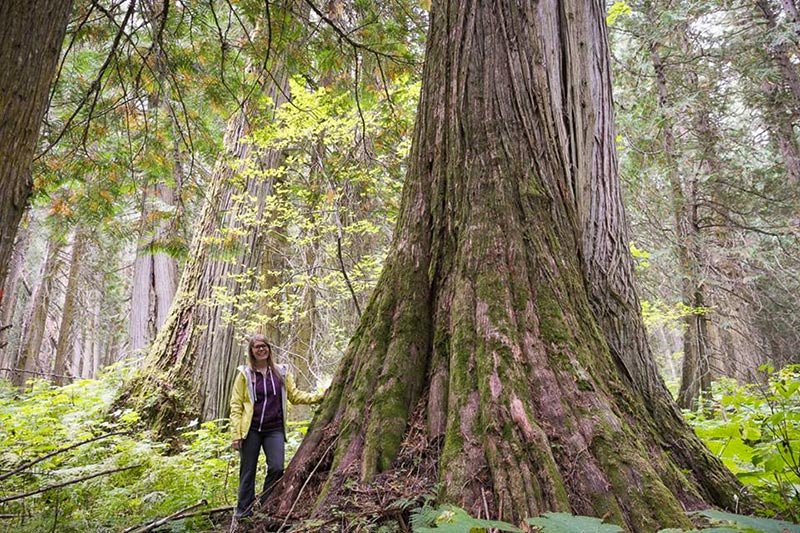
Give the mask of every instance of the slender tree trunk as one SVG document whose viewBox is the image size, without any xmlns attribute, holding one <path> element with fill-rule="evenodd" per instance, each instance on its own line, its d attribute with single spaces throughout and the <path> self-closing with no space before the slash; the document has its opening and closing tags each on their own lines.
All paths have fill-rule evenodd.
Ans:
<svg viewBox="0 0 800 533">
<path fill-rule="evenodd" d="M 709 390 L 711 378 L 708 363 L 708 341 L 705 314 L 700 311 L 704 306 L 704 294 L 699 278 L 699 233 L 697 225 L 696 184 L 694 180 L 689 184 L 688 194 L 684 189 L 684 185 L 678 166 L 672 120 L 668 113 L 669 101 L 666 73 L 656 44 L 651 44 L 651 59 L 655 70 L 659 104 L 663 121 L 663 145 L 664 155 L 667 162 L 674 222 L 675 248 L 681 279 L 681 300 L 685 308 L 683 343 L 683 362 L 678 403 L 681 407 L 693 409 L 696 405 L 701 392 Z"/>
<path fill-rule="evenodd" d="M 28 247 L 30 234 L 29 224 L 21 223 L 22 231 L 18 232 L 16 241 L 3 291 L 5 298 L 0 298 L 0 368 L 12 368 L 13 357 L 10 356 L 15 347 L 11 345 L 11 334 L 15 331 L 19 332 L 19 328 L 15 328 L 14 322 L 15 316 L 19 317 L 18 309 L 22 300 L 18 296 L 19 285 L 23 275 L 24 257 Z"/>
<path fill-rule="evenodd" d="M 49 88 L 56 69 L 72 3 L 70 0 L 45 0 L 34 2 L 19 0 L 5 0 L 0 5 L 0 229 L 0 286 L 3 288 L 18 226 L 32 189 L 31 166 L 42 120 L 47 109 Z"/>
<path fill-rule="evenodd" d="M 463 2 L 433 1 L 421 100 L 399 221 L 384 271 L 316 419 L 267 506 L 270 513 L 287 514 L 303 489 L 303 501 L 314 501 L 317 516 L 344 502 L 355 485 L 374 481 L 386 497 L 386 479 L 414 486 L 417 492 L 438 483 L 440 499 L 461 505 L 470 512 L 514 521 L 548 510 L 603 516 L 634 531 L 654 531 L 663 526 L 688 526 L 684 511 L 716 504 L 733 510 L 737 497 L 751 507 L 734 476 L 706 449 L 683 421 L 658 374 L 647 344 L 633 284 L 615 157 L 604 3 L 579 1 Z"/>
<path fill-rule="evenodd" d="M 87 234 L 80 227 L 76 232 L 74 239 L 65 295 L 63 306 L 53 367 L 54 381 L 56 385 L 64 385 L 63 377 L 66 373 L 68 359 L 72 359 L 70 351 L 74 351 L 73 332 L 73 326 L 77 309 L 79 284 L 88 238 Z M 74 372 L 79 375 L 77 368 Z"/>
<path fill-rule="evenodd" d="M 63 245 L 58 239 L 54 238 L 49 242 L 47 255 L 31 297 L 20 346 L 20 351 L 15 365 L 16 371 L 13 382 L 20 387 L 26 380 L 34 376 L 30 373 L 38 370 L 38 358 L 42 348 L 53 289 L 53 283 L 60 270 L 60 255 Z"/>
<path fill-rule="evenodd" d="M 93 310 L 91 314 L 91 320 L 89 336 L 90 341 L 89 345 L 90 349 L 86 356 L 91 358 L 91 366 L 90 377 L 96 377 L 98 373 L 104 365 L 103 354 L 104 356 L 104 348 L 110 345 L 110 342 L 106 342 L 100 335 L 101 325 L 101 306 L 97 305 Z M 102 295 L 97 294 L 98 300 L 102 301 Z"/>
</svg>

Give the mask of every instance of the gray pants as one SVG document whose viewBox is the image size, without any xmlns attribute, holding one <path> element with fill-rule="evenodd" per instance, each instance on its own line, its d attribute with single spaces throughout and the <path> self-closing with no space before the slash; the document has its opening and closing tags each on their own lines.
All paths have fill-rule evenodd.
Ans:
<svg viewBox="0 0 800 533">
<path fill-rule="evenodd" d="M 238 499 L 235 515 L 238 519 L 252 515 L 255 498 L 255 478 L 258 461 L 261 449 L 263 449 L 267 459 L 267 474 L 263 488 L 262 499 L 266 497 L 274 484 L 283 476 L 284 460 L 284 434 L 282 429 L 278 429 L 261 432 L 251 429 L 242 443 L 240 450 L 240 461 Z"/>
</svg>

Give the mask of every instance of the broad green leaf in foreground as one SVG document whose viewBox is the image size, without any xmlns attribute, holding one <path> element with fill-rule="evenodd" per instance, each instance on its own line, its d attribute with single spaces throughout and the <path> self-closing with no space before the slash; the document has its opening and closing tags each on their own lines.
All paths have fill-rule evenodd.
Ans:
<svg viewBox="0 0 800 533">
<path fill-rule="evenodd" d="M 580 516 L 576 516 L 565 513 L 545 513 L 539 517 L 526 519 L 527 523 L 536 527 L 544 533 L 622 533 L 623 530 L 618 526 L 614 524 L 606 524 L 600 519 L 592 517 Z"/>
<path fill-rule="evenodd" d="M 800 533 L 800 525 L 785 521 L 747 516 L 740 515 L 713 510 L 705 510 L 696 512 L 691 514 L 705 517 L 717 522 L 725 523 L 729 523 L 739 528 L 740 531 L 763 533 Z"/>
</svg>

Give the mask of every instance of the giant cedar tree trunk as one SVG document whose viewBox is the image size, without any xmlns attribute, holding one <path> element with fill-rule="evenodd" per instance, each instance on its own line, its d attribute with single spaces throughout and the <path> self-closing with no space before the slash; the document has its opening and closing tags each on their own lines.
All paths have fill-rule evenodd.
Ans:
<svg viewBox="0 0 800 533">
<path fill-rule="evenodd" d="M 443 0 L 433 3 L 422 94 L 401 212 L 389 258 L 369 304 L 312 427 L 267 506 L 276 513 L 287 514 L 303 489 L 319 515 L 343 499 L 355 479 L 364 483 L 408 469 L 393 481 L 412 480 L 422 440 L 437 468 L 441 499 L 459 504 L 472 513 L 518 520 L 550 509 L 606 517 L 635 531 L 652 531 L 661 526 L 686 525 L 683 511 L 713 504 L 732 508 L 740 485 L 683 422 L 659 378 L 647 346 L 635 294 L 616 169 L 604 3 L 576 0 L 468 2 Z M 408 462 L 407 446 L 418 450 Z"/>
<path fill-rule="evenodd" d="M 31 165 L 42 119 L 46 110 L 49 88 L 58 60 L 71 6 L 71 0 L 44 0 L 33 2 L 22 0 L 4 0 L 0 5 L 0 229 L 0 288 L 3 287 L 17 229 L 32 188 Z"/>
</svg>

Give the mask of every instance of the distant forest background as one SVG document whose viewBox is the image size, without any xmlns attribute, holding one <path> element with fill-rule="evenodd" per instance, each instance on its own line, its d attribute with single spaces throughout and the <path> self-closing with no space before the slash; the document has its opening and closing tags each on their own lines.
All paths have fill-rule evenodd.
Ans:
<svg viewBox="0 0 800 533">
<path fill-rule="evenodd" d="M 31 175 L 3 184 L 0 251 L 0 421 L 0 442 L 10 448 L 0 465 L 15 465 L 32 441 L 42 453 L 83 433 L 68 425 L 86 416 L 154 430 L 148 454 L 190 449 L 194 456 L 174 455 L 171 475 L 194 463 L 215 489 L 228 458 L 226 436 L 215 422 L 225 418 L 236 367 L 246 361 L 246 339 L 255 332 L 267 335 L 303 390 L 326 389 L 362 320 L 394 239 L 418 111 L 430 7 L 426 0 L 229 1 L 138 0 L 9 2 L 0 7 L 0 23 L 30 17 L 36 30 L 13 37 L 36 57 L 19 66 L 16 53 L 0 53 L 0 86 L 13 87 L 12 66 L 38 82 L 3 94 L 5 113 L 20 111 L 23 93 L 36 100 L 40 113 L 17 112 L 29 123 L 0 125 L 0 171 L 32 159 Z M 619 167 L 635 281 L 649 344 L 664 382 L 711 451 L 772 506 L 767 514 L 800 519 L 800 372 L 800 203 L 800 6 L 793 0 L 616 0 L 606 4 L 611 59 L 616 156 Z M 302 439 L 311 411 L 299 407 L 289 413 L 299 428 L 289 441 L 293 451 Z M 140 453 L 130 441 L 114 462 L 126 465 Z M 184 487 L 151 491 L 197 497 L 188 477 Z M 157 496 L 162 515 L 187 501 Z M 621 213 L 593 214 L 594 220 L 624 221 Z M 124 505 L 122 495 L 105 513 L 113 518 Z M 594 390 L 574 368 L 580 392 Z M 561 331 L 544 340 L 567 344 Z M 55 433 L 29 422 L 39 416 Z M 411 414 L 408 404 L 401 418 L 403 432 Z"/>
<path fill-rule="evenodd" d="M 151 0 L 140 3 L 75 3 L 58 63 L 33 167 L 34 190 L 18 232 L 5 281 L 0 318 L 1 373 L 19 384 L 36 375 L 61 382 L 92 375 L 113 362 L 141 360 L 166 318 L 183 272 L 196 271 L 198 285 L 188 305 L 196 307 L 203 330 L 194 342 L 199 374 L 213 381 L 204 400 L 206 417 L 222 417 L 233 366 L 243 361 L 242 340 L 255 330 L 267 333 L 307 386 L 326 379 L 343 352 L 378 275 L 395 221 L 415 113 L 427 21 L 424 6 L 413 2 L 296 4 L 292 16 L 257 2 L 168 3 Z M 609 6 L 618 153 L 640 296 L 651 345 L 665 379 L 679 394 L 680 405 L 689 408 L 717 376 L 753 381 L 761 364 L 797 361 L 800 336 L 798 260 L 800 161 L 796 129 L 800 118 L 800 79 L 797 66 L 800 35 L 792 2 L 615 2 Z M 214 222 L 202 225 L 205 210 Z"/>
</svg>

